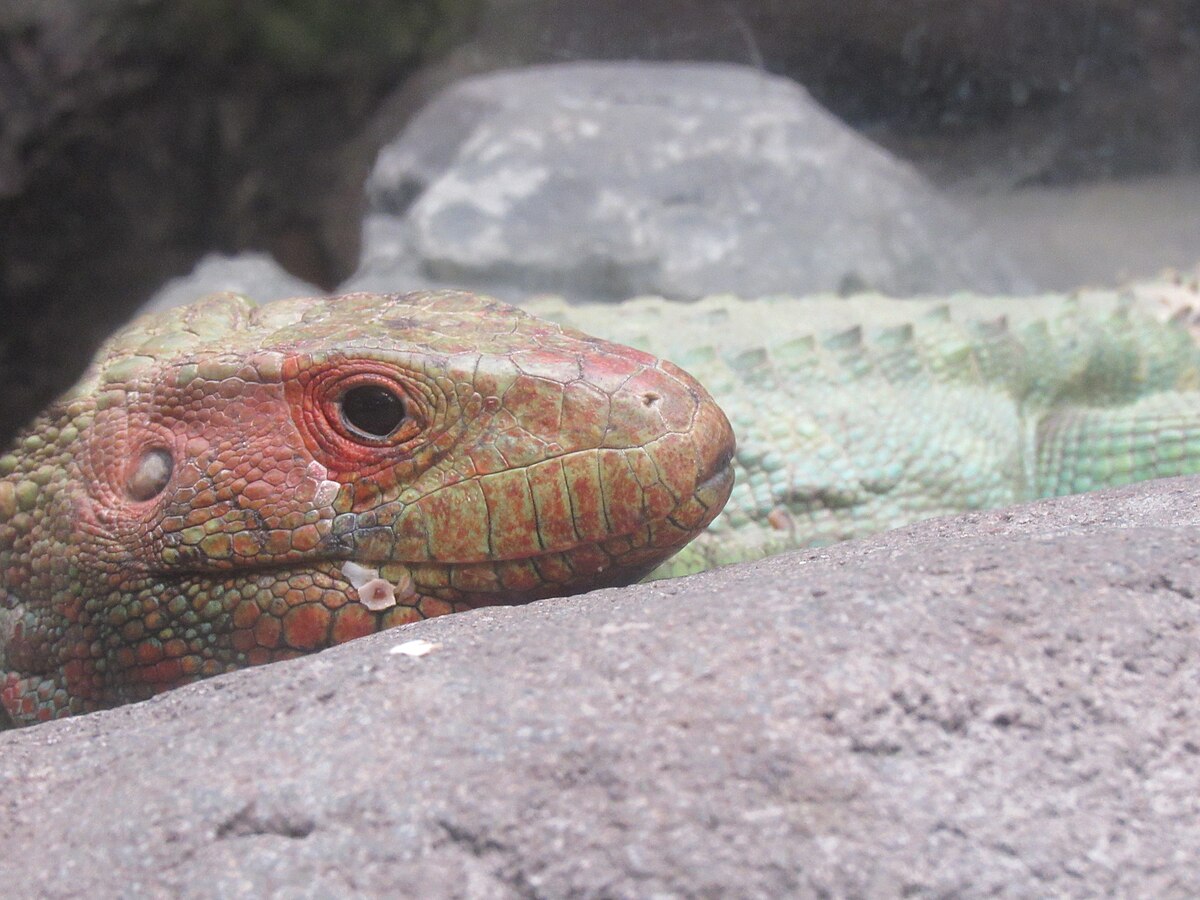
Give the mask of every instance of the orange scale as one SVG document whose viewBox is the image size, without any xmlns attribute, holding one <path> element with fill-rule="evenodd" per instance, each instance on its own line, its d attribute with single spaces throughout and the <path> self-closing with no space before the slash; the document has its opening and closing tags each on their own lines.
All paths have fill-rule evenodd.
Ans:
<svg viewBox="0 0 1200 900">
<path fill-rule="evenodd" d="M 391 628 L 421 620 L 424 616 L 415 608 L 408 606 L 398 605 L 384 614 L 382 618 L 382 628 Z"/>
<path fill-rule="evenodd" d="M 257 621 L 261 614 L 258 604 L 252 601 L 242 601 L 235 607 L 232 618 L 235 628 L 242 629 L 250 628 Z"/>
<path fill-rule="evenodd" d="M 135 649 L 135 655 L 138 666 L 144 666 L 156 663 L 162 659 L 164 651 L 162 646 L 157 640 L 151 639 L 138 643 Z"/>
<path fill-rule="evenodd" d="M 264 616 L 258 620 L 254 628 L 255 639 L 260 648 L 275 648 L 279 644 L 283 629 L 279 619 L 271 616 Z"/>
<path fill-rule="evenodd" d="M 262 665 L 270 662 L 275 659 L 275 651 L 262 647 L 258 647 L 251 650 L 247 653 L 247 662 L 253 666 Z M 220 670 L 219 668 L 211 674 L 217 674 Z M 206 661 L 206 668 L 208 664 Z M 206 675 L 210 673 L 205 672 Z"/>
<path fill-rule="evenodd" d="M 257 646 L 257 638 L 253 630 L 249 629 L 239 629 L 231 632 L 230 642 L 233 649 L 238 652 L 248 652 Z"/>
<path fill-rule="evenodd" d="M 291 531 L 284 529 L 276 529 L 270 531 L 267 536 L 266 544 L 264 549 L 267 554 L 273 556 L 281 556 L 287 553 L 291 550 Z"/>
<path fill-rule="evenodd" d="M 264 482 L 275 488 L 283 486 L 286 482 L 287 476 L 286 472 L 280 469 L 272 469 L 264 473 L 262 477 Z"/>
<path fill-rule="evenodd" d="M 306 525 L 297 529 L 293 535 L 292 542 L 293 549 L 303 552 L 305 552 L 315 549 L 319 544 L 321 540 L 321 536 L 319 531 L 315 525 Z"/>
<path fill-rule="evenodd" d="M 255 503 L 259 503 L 270 498 L 274 493 L 272 486 L 263 480 L 256 479 L 248 483 L 241 493 L 242 499 Z"/>
<path fill-rule="evenodd" d="M 352 604 L 339 609 L 334 615 L 331 637 L 333 643 L 338 644 L 373 633 L 378 629 L 378 619 L 376 615 L 368 610 L 360 604 Z"/>
<path fill-rule="evenodd" d="M 246 531 L 234 535 L 232 538 L 232 547 L 233 551 L 237 556 L 246 557 L 253 557 L 259 554 L 261 550 L 259 537 L 253 532 Z"/>
<path fill-rule="evenodd" d="M 142 681 L 165 687 L 174 686 L 182 677 L 182 667 L 178 659 L 166 659 L 143 671 Z"/>
<path fill-rule="evenodd" d="M 339 595 L 335 592 L 329 592 L 313 583 L 302 589 L 303 600 L 307 603 L 319 603 L 330 609 L 338 608 L 346 603 L 345 595 Z"/>
<path fill-rule="evenodd" d="M 139 619 L 134 619 L 125 623 L 120 630 L 121 635 L 127 642 L 132 643 L 142 638 L 145 633 L 144 623 Z"/>
<path fill-rule="evenodd" d="M 311 650 L 328 644 L 332 613 L 319 604 L 304 604 L 293 609 L 284 617 L 283 626 L 284 639 L 287 645 L 298 650 Z"/>
<path fill-rule="evenodd" d="M 417 609 L 424 618 L 431 618 L 452 613 L 455 610 L 452 604 L 439 598 L 429 597 L 421 597 L 417 605 Z"/>
</svg>

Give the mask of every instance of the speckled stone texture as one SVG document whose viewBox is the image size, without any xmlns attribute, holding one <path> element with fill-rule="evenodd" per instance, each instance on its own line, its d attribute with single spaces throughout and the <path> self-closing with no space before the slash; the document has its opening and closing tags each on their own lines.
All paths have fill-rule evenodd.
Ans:
<svg viewBox="0 0 1200 900">
<path fill-rule="evenodd" d="M 1197 641 L 1200 586 L 1200 479 L 1181 479 L 922 525 L 821 551 L 803 552 L 681 580 L 446 617 L 379 634 L 305 659 L 234 673 L 122 709 L 0 735 L 0 886 L 7 897 L 138 894 L 144 896 L 879 896 L 1188 896 L 1200 889 L 1200 645 Z M 423 656 L 393 651 L 417 639 L 433 643 Z"/>
<path fill-rule="evenodd" d="M 741 65 L 628 63 L 569 63 L 499 72 L 460 81 L 431 101 L 381 154 L 366 187 L 373 212 L 395 217 L 397 231 L 381 252 L 372 244 L 390 233 L 377 222 L 369 232 L 362 266 L 346 288 L 364 291 L 406 280 L 412 272 L 453 284 L 528 292 L 547 291 L 592 299 L 617 299 L 648 292 L 683 300 L 725 291 L 747 295 L 869 288 L 900 295 L 967 288 L 991 293 L 1028 289 L 1028 281 L 994 248 L 983 227 L 952 207 L 912 170 L 836 120 L 795 83 Z"/>
<path fill-rule="evenodd" d="M 742 65 L 624 62 L 536 66 L 465 79 L 436 96 L 381 153 L 367 185 L 369 206 L 359 270 L 341 285 L 346 292 L 468 286 L 516 303 L 546 290 L 580 299 L 617 301 L 643 292 L 687 300 L 722 291 L 745 295 L 874 289 L 898 295 L 971 289 L 992 293 L 1029 291 L 1032 284 L 994 246 L 983 225 L 958 210 L 913 170 L 831 116 L 798 85 Z M 157 294 L 149 306 L 161 309 L 215 290 L 240 290 L 249 283 L 264 302 L 297 293 L 295 280 L 262 257 L 213 257 Z"/>
</svg>

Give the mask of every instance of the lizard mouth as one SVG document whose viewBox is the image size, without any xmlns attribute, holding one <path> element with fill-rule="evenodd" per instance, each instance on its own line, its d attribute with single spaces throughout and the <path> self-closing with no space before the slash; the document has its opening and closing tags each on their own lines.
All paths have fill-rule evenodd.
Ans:
<svg viewBox="0 0 1200 900">
<path fill-rule="evenodd" d="M 714 457 L 711 468 L 711 474 L 703 476 L 696 489 L 696 495 L 707 495 L 711 492 L 720 490 L 724 484 L 731 489 L 733 481 L 733 463 L 734 447 L 730 445 L 721 449 L 720 454 Z"/>
<path fill-rule="evenodd" d="M 129 657 L 121 662 L 122 684 L 111 688 L 127 700 L 143 697 L 187 680 L 241 666 L 261 664 L 334 645 L 382 630 L 450 613 L 495 605 L 511 605 L 635 582 L 654 570 L 704 529 L 722 509 L 733 487 L 732 442 L 706 453 L 690 492 L 665 513 L 640 523 L 635 529 L 535 555 L 486 561 L 369 561 L 369 557 L 332 555 L 281 562 L 267 566 L 174 574 L 183 583 L 178 596 L 194 593 L 211 598 L 199 614 L 216 616 L 222 621 L 220 642 L 228 644 L 232 660 L 225 665 L 194 653 L 182 658 L 163 658 L 166 646 L 146 649 L 144 664 L 129 646 L 120 651 Z"/>
<path fill-rule="evenodd" d="M 688 543 L 716 517 L 729 497 L 733 483 L 732 446 L 712 455 L 691 495 L 667 514 L 646 520 L 631 530 L 540 552 L 482 561 L 425 561 L 415 562 L 355 560 L 343 562 L 339 571 L 349 590 L 368 610 L 381 613 L 398 606 L 410 606 L 421 617 L 483 606 L 518 604 L 548 597 L 571 595 L 603 587 L 624 585 L 640 580 Z"/>
<path fill-rule="evenodd" d="M 635 582 L 645 576 L 703 531 L 722 509 L 732 490 L 735 441 L 729 421 L 697 385 L 690 420 L 685 428 L 661 431 L 659 435 L 635 446 L 592 449 L 540 460 L 530 465 L 458 483 L 394 511 L 376 508 L 361 526 L 341 535 L 334 559 L 351 560 L 342 567 L 357 597 L 370 608 L 434 597 L 456 609 L 491 604 L 510 604 Z"/>
<path fill-rule="evenodd" d="M 379 546 L 351 534 L 338 574 L 345 582 L 348 595 L 375 613 L 401 606 L 412 607 L 420 617 L 488 605 L 513 604 L 632 583 L 643 578 L 701 533 L 723 508 L 733 488 L 734 437 L 730 425 L 714 404 L 699 402 L 692 429 L 634 449 L 593 451 L 592 456 L 545 461 L 557 478 L 540 480 L 544 495 L 523 505 L 540 513 L 552 509 L 545 497 L 558 495 L 559 515 L 546 515 L 552 524 L 530 515 L 507 518 L 502 502 L 486 507 L 486 552 L 480 552 L 483 541 L 459 541 L 468 552 L 433 555 L 426 548 L 443 545 L 426 540 L 415 543 L 416 553 L 406 553 L 392 541 L 404 528 L 402 515 Z M 660 473 L 664 471 L 687 473 L 667 483 Z"/>
</svg>

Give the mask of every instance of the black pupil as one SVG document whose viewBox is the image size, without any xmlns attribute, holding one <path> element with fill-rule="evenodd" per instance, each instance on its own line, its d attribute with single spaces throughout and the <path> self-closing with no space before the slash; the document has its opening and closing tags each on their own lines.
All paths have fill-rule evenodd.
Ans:
<svg viewBox="0 0 1200 900">
<path fill-rule="evenodd" d="M 353 430 L 371 438 L 383 438 L 392 434 L 405 418 L 404 402 L 394 393 L 378 385 L 362 385 L 349 390 L 342 397 L 341 410 L 344 421 Z"/>
</svg>

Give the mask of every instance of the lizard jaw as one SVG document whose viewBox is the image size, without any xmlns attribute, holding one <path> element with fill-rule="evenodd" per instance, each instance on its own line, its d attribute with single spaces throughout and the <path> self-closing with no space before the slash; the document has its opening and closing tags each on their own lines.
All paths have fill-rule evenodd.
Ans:
<svg viewBox="0 0 1200 900">
<path fill-rule="evenodd" d="M 343 562 L 338 571 L 346 582 L 347 594 L 374 612 L 382 612 L 398 605 L 413 607 L 421 618 L 431 614 L 430 601 L 445 603 L 447 612 L 490 605 L 518 604 L 546 597 L 575 594 L 602 587 L 625 585 L 642 579 L 701 532 L 722 509 L 733 487 L 732 450 L 716 459 L 690 497 L 669 514 L 644 522 L 635 531 L 612 535 L 598 541 L 584 541 L 568 547 L 499 560 L 455 562 L 354 559 Z"/>
<path fill-rule="evenodd" d="M 595 588 L 628 584 L 643 578 L 704 530 L 722 509 L 732 492 L 735 440 L 727 420 L 714 405 L 701 403 L 694 421 L 696 433 L 687 435 L 687 442 L 662 449 L 668 464 L 687 454 L 691 460 L 689 481 L 671 485 L 675 499 L 668 504 L 660 502 L 668 495 L 659 484 L 656 498 L 642 500 L 642 516 L 631 516 L 629 497 L 624 498 L 625 518 L 603 514 L 606 530 L 580 528 L 556 542 L 529 542 L 488 559 L 477 556 L 434 557 L 427 553 L 407 554 L 391 540 L 372 540 L 378 533 L 361 542 L 354 533 L 342 535 L 343 573 L 359 600 L 369 608 L 388 609 L 396 603 L 418 605 L 422 597 L 436 597 L 451 604 L 454 610 L 484 605 L 521 603 L 548 596 L 580 593 Z M 567 488 L 572 506 L 607 509 L 608 502 L 595 499 L 632 464 L 617 451 L 607 451 L 608 455 L 583 470 L 587 475 Z"/>
</svg>

